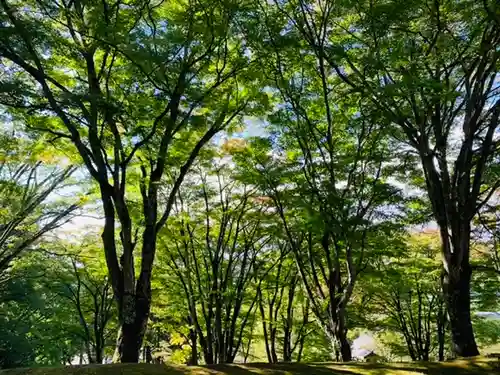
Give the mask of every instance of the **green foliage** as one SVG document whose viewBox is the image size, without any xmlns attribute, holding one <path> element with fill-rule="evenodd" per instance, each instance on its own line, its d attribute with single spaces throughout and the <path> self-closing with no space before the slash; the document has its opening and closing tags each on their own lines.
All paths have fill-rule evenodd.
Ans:
<svg viewBox="0 0 500 375">
<path fill-rule="evenodd" d="M 476 355 L 475 337 L 482 348 L 497 345 L 498 323 L 483 316 L 499 309 L 498 292 L 500 269 L 498 220 L 500 88 L 500 8 L 494 0 L 362 0 L 358 1 L 300 0 L 168 0 L 100 1 L 0 0 L 0 227 L 0 368 L 67 363 L 83 353 L 92 362 L 112 355 L 118 328 L 122 328 L 115 353 L 122 361 L 155 360 L 192 364 L 243 361 L 302 361 L 351 360 L 351 341 L 366 330 L 376 336 L 384 358 L 443 359 L 445 354 Z M 74 239 L 63 226 L 79 207 L 103 217 L 102 241 L 77 218 L 71 225 L 78 232 Z"/>
<path fill-rule="evenodd" d="M 382 342 L 391 349 L 392 353 L 401 356 L 410 356 L 412 360 L 429 360 L 430 356 L 437 357 L 441 338 L 441 351 L 444 356 L 446 321 L 440 282 L 442 271 L 440 267 L 439 250 L 439 243 L 436 234 L 432 233 L 414 235 L 398 246 L 387 248 L 381 262 L 368 271 L 362 283 L 363 297 L 359 303 L 364 303 L 368 307 L 365 311 L 363 323 L 375 331 L 382 333 Z"/>
<path fill-rule="evenodd" d="M 75 357 L 82 354 L 82 350 L 95 361 L 97 349 L 103 350 L 114 342 L 116 334 L 116 325 L 113 318 L 113 307 L 112 294 L 105 294 L 109 289 L 104 262 L 97 257 L 99 253 L 90 245 L 72 249 L 63 242 L 44 242 L 43 246 L 52 245 L 52 253 L 41 247 L 13 263 L 12 267 L 5 273 L 0 288 L 0 328 L 2 332 L 0 342 L 2 353 L 1 367 L 17 367 L 21 366 L 66 364 L 72 362 Z"/>
<path fill-rule="evenodd" d="M 68 202 L 63 199 L 56 197 L 64 187 L 69 188 L 69 179 L 74 170 L 71 166 L 65 168 L 56 165 L 62 161 L 47 154 L 46 150 L 41 150 L 42 142 L 28 140 L 24 133 L 14 131 L 10 133 L 2 130 L 0 137 L 0 279 L 12 261 L 29 251 L 45 234 L 57 228 L 66 222 L 78 206 L 78 201 Z"/>
<path fill-rule="evenodd" d="M 1 359 L 0 364 L 2 368 L 15 367 L 24 367 L 36 364 L 54 364 L 67 363 L 78 351 L 79 339 L 73 335 L 78 323 L 73 318 L 73 312 L 71 308 L 64 300 L 56 298 L 47 282 L 50 278 L 52 261 L 39 254 L 33 254 L 15 262 L 7 274 L 7 280 L 2 283 L 0 297 L 0 335 Z"/>
</svg>

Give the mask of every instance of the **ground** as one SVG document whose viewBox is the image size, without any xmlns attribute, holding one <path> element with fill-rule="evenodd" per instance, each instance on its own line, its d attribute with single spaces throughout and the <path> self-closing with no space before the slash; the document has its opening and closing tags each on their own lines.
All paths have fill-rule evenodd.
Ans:
<svg viewBox="0 0 500 375">
<path fill-rule="evenodd" d="M 401 363 L 385 364 L 357 363 L 341 364 L 337 363 L 291 364 L 271 364 L 221 365 L 205 367 L 196 367 L 138 364 L 124 364 L 81 366 L 53 368 L 19 369 L 0 371 L 0 375 L 418 375 L 422 374 L 429 375 L 456 375 L 475 374 L 480 375 L 500 373 L 500 361 L 495 358 L 483 358 L 472 360 L 465 360 L 442 363 Z"/>
</svg>

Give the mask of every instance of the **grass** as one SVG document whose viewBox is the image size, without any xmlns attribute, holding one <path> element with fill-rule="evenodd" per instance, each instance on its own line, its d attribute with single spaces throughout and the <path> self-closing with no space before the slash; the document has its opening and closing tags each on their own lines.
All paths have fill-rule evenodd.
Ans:
<svg viewBox="0 0 500 375">
<path fill-rule="evenodd" d="M 456 375 L 475 374 L 480 375 L 500 373 L 500 361 L 495 358 L 480 358 L 471 360 L 464 360 L 441 363 L 396 363 L 388 364 L 382 363 L 378 364 L 366 363 L 314 363 L 308 364 L 300 363 L 271 365 L 258 363 L 248 364 L 219 365 L 200 367 L 175 366 L 152 364 L 123 364 L 99 365 L 47 368 L 17 369 L 0 371 L 0 375 L 436 375 L 440 374 L 447 375 Z"/>
</svg>

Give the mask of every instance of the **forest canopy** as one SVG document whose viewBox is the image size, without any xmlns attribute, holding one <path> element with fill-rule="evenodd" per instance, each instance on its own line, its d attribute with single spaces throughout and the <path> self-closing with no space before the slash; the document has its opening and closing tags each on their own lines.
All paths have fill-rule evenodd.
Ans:
<svg viewBox="0 0 500 375">
<path fill-rule="evenodd" d="M 499 230 L 500 146 L 500 4 L 494 0 L 315 0 L 0 0 L 0 313 L 0 368 L 57 364 L 119 362 L 164 362 L 198 364 L 245 362 L 442 360 L 494 352 L 500 333 L 498 292 L 500 285 Z"/>
</svg>

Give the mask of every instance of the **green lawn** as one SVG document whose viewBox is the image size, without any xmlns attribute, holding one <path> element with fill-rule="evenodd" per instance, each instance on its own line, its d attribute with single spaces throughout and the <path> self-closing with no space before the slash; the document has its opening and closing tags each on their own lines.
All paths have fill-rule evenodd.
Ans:
<svg viewBox="0 0 500 375">
<path fill-rule="evenodd" d="M 465 360 L 443 363 L 420 363 L 364 364 L 357 363 L 345 364 L 334 363 L 288 364 L 278 364 L 274 365 L 257 363 L 244 365 L 220 365 L 204 367 L 194 367 L 139 364 L 122 364 L 83 366 L 52 368 L 20 369 L 0 371 L 0 375 L 143 375 L 251 375 L 255 374 L 268 375 L 383 375 L 415 375 L 424 374 L 433 375 L 442 374 L 446 375 L 477 374 L 500 374 L 500 361 L 496 359 L 483 359 Z"/>
</svg>

